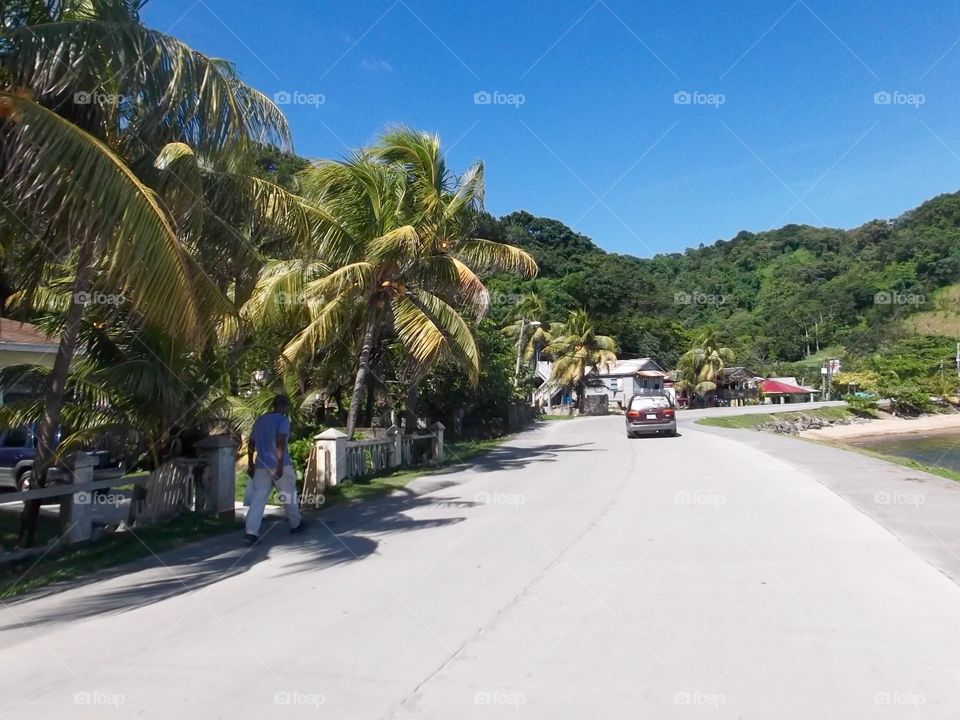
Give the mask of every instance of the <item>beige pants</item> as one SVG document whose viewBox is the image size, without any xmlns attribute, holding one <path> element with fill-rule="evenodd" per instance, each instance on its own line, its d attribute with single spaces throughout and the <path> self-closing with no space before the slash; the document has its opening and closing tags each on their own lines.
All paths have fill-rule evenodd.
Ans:
<svg viewBox="0 0 960 720">
<path fill-rule="evenodd" d="M 250 480 L 252 488 L 249 507 L 246 518 L 245 527 L 245 533 L 258 536 L 267 499 L 274 484 L 274 471 L 258 467 Z M 276 482 L 279 499 L 284 506 L 287 519 L 292 530 L 301 524 L 301 514 L 298 501 L 296 487 L 296 474 L 291 464 L 284 467 L 282 476 Z"/>
</svg>

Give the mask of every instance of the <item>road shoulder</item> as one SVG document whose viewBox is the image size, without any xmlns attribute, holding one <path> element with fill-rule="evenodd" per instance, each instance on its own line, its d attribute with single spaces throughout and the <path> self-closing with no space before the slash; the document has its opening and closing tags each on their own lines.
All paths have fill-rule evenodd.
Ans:
<svg viewBox="0 0 960 720">
<path fill-rule="evenodd" d="M 686 429 L 717 435 L 748 445 L 783 461 L 812 477 L 857 509 L 889 531 L 905 545 L 956 583 L 960 584 L 960 525 L 955 521 L 960 515 L 960 484 L 925 472 L 839 448 L 805 440 L 749 430 L 734 430 L 696 425 Z"/>
</svg>

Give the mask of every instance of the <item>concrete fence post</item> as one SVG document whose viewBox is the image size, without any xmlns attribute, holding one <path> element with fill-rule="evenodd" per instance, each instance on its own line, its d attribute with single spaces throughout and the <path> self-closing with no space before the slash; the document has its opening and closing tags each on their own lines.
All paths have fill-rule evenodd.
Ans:
<svg viewBox="0 0 960 720">
<path fill-rule="evenodd" d="M 402 466 L 402 433 L 400 428 L 395 424 L 386 430 L 387 437 L 390 441 L 390 461 L 389 463 L 391 468 L 396 468 Z"/>
<path fill-rule="evenodd" d="M 236 455 L 237 445 L 231 437 L 223 435 L 216 435 L 202 439 L 195 444 L 199 458 L 206 464 L 205 481 L 203 488 L 203 496 L 197 499 L 197 505 L 206 513 L 215 515 L 224 520 L 233 520 L 235 511 L 236 479 Z"/>
<path fill-rule="evenodd" d="M 346 444 L 349 438 L 346 434 L 335 429 L 331 428 L 315 437 L 315 442 L 320 451 L 326 451 L 330 460 L 330 472 L 329 476 L 330 486 L 338 486 L 346 477 Z"/>
<path fill-rule="evenodd" d="M 432 447 L 432 459 L 438 465 L 443 463 L 444 459 L 444 434 L 445 426 L 439 421 L 430 426 L 433 432 Z"/>
<path fill-rule="evenodd" d="M 87 489 L 68 496 L 61 502 L 60 516 L 66 543 L 71 544 L 89 541 L 92 537 L 93 521 L 94 491 Z M 83 452 L 77 452 L 68 460 L 67 465 L 72 476 L 71 483 L 76 484 L 90 483 L 93 479 L 93 468 L 96 460 L 90 455 Z"/>
</svg>

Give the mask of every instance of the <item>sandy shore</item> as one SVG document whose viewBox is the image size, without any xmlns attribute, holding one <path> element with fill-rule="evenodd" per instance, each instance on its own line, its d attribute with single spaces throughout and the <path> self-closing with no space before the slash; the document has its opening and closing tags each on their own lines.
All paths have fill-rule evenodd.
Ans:
<svg viewBox="0 0 960 720">
<path fill-rule="evenodd" d="M 910 419 L 887 416 L 865 423 L 827 427 L 819 430 L 809 430 L 801 432 L 800 436 L 816 439 L 847 440 L 889 435 L 912 434 L 922 434 L 953 431 L 960 433 L 960 412 L 941 415 L 933 415 Z"/>
</svg>

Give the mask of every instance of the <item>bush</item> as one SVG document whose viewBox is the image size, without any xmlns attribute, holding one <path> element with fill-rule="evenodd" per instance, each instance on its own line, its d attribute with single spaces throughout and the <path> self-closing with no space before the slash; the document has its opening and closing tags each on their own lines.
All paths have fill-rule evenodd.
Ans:
<svg viewBox="0 0 960 720">
<path fill-rule="evenodd" d="M 313 438 L 302 438 L 302 439 L 291 441 L 288 446 L 292 464 L 299 475 L 302 475 L 314 443 Z"/>
<path fill-rule="evenodd" d="M 849 395 L 843 398 L 846 401 L 849 408 L 854 414 L 860 417 L 874 417 L 877 404 L 876 398 L 860 395 Z"/>
<path fill-rule="evenodd" d="M 896 415 L 910 417 L 927 413 L 934 412 L 935 408 L 927 393 L 915 386 L 900 386 L 886 389 L 882 393 L 890 399 L 892 412 Z"/>
</svg>

